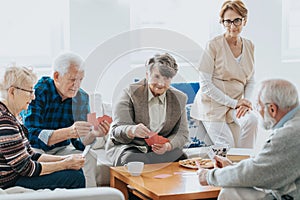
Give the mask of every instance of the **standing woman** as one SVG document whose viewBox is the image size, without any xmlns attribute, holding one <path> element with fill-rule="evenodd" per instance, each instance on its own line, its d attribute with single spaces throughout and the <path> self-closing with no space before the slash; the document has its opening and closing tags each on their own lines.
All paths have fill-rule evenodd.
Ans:
<svg viewBox="0 0 300 200">
<path fill-rule="evenodd" d="M 85 179 L 81 168 L 84 164 L 84 158 L 80 155 L 57 156 L 35 153 L 30 146 L 26 136 L 28 133 L 27 129 L 20 123 L 19 118 L 20 111 L 27 109 L 29 104 L 35 97 L 33 87 L 37 79 L 36 75 L 32 71 L 25 68 L 11 67 L 6 70 L 2 83 L 0 81 L 0 92 L 1 96 L 0 103 L 0 188 L 5 189 L 14 186 L 20 186 L 36 190 L 38 189 L 73 188 L 81 188 L 85 187 Z"/>
<path fill-rule="evenodd" d="M 220 22 L 224 27 L 226 31 L 225 33 L 216 37 L 209 41 L 200 62 L 199 68 L 200 74 L 200 89 L 197 94 L 191 112 L 191 116 L 196 119 L 201 120 L 207 131 L 213 143 L 224 143 L 228 144 L 232 147 L 252 148 L 255 142 L 255 138 L 257 130 L 257 121 L 256 116 L 252 111 L 252 105 L 250 101 L 251 96 L 254 86 L 254 46 L 251 41 L 240 36 L 243 28 L 247 22 L 248 11 L 243 2 L 239 0 L 230 0 L 223 3 L 220 13 Z M 236 144 L 229 124 L 234 123 L 240 126 L 240 133 Z"/>
</svg>

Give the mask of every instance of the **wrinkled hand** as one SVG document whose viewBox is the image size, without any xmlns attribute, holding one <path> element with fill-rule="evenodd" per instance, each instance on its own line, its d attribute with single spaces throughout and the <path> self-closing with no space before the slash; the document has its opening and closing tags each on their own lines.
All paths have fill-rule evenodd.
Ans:
<svg viewBox="0 0 300 200">
<path fill-rule="evenodd" d="M 152 151 L 157 154 L 161 155 L 165 153 L 166 152 L 171 150 L 170 148 L 171 144 L 168 142 L 164 144 L 155 144 L 150 147 L 152 147 Z"/>
<path fill-rule="evenodd" d="M 72 154 L 68 156 L 62 161 L 66 164 L 66 168 L 69 169 L 77 170 L 81 169 L 84 165 L 85 160 L 82 156 L 81 154 Z"/>
<path fill-rule="evenodd" d="M 95 130 L 91 133 L 93 133 L 95 137 L 102 137 L 106 135 L 107 135 L 107 132 L 108 134 L 110 128 L 110 124 L 105 120 L 98 125 L 98 130 Z"/>
<path fill-rule="evenodd" d="M 252 110 L 252 104 L 249 100 L 245 99 L 241 99 L 239 100 L 238 101 L 236 106 L 236 110 L 237 109 L 242 106 L 247 107 L 248 107 L 248 109 Z"/>
<path fill-rule="evenodd" d="M 129 133 L 128 132 L 129 137 L 134 138 L 134 137 L 143 138 L 148 138 L 149 136 L 150 131 L 144 124 L 140 123 L 140 124 L 135 125 L 130 128 Z"/>
<path fill-rule="evenodd" d="M 208 171 L 207 169 L 200 168 L 200 170 L 199 168 L 197 172 L 199 183 L 203 186 L 209 185 L 208 184 L 207 179 L 206 180 L 206 175 Z"/>
<path fill-rule="evenodd" d="M 221 168 L 231 165 L 233 165 L 233 164 L 229 159 L 225 157 L 219 156 L 215 155 L 217 156 L 214 156 L 215 162 L 216 160 L 215 165 L 216 167 Z"/>
<path fill-rule="evenodd" d="M 72 138 L 74 138 L 85 137 L 91 130 L 92 124 L 88 122 L 82 121 L 77 121 L 70 127 L 71 129 Z"/>
<path fill-rule="evenodd" d="M 243 106 L 239 106 L 241 107 L 237 108 L 236 117 L 238 118 L 242 117 L 246 115 L 246 113 L 250 112 L 251 109 L 249 107 Z"/>
</svg>

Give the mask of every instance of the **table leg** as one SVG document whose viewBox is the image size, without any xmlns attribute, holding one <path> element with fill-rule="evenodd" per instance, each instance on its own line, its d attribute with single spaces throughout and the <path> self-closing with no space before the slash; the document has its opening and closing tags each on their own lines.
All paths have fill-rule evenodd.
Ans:
<svg viewBox="0 0 300 200">
<path fill-rule="evenodd" d="M 110 184 L 110 186 L 115 188 L 119 190 L 124 194 L 125 200 L 129 199 L 128 198 L 128 193 L 127 184 L 120 180 L 116 177 L 111 177 Z"/>
</svg>

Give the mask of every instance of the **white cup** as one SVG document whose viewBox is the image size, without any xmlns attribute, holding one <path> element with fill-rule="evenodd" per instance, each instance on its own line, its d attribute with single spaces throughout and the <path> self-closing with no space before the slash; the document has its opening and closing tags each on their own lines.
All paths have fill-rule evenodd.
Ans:
<svg viewBox="0 0 300 200">
<path fill-rule="evenodd" d="M 142 162 L 130 162 L 124 165 L 127 170 L 131 175 L 132 176 L 140 176 L 140 175 L 142 172 L 144 167 L 144 163 Z"/>
</svg>

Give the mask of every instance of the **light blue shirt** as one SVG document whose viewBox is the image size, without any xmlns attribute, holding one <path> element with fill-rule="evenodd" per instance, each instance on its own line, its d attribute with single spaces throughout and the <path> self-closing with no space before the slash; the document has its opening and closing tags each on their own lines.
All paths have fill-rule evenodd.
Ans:
<svg viewBox="0 0 300 200">
<path fill-rule="evenodd" d="M 297 107 L 288 112 L 285 116 L 284 114 L 284 118 L 283 116 L 282 119 L 271 129 L 276 129 L 280 128 L 289 120 L 293 117 L 300 108 L 300 106 L 297 106 Z"/>
</svg>

